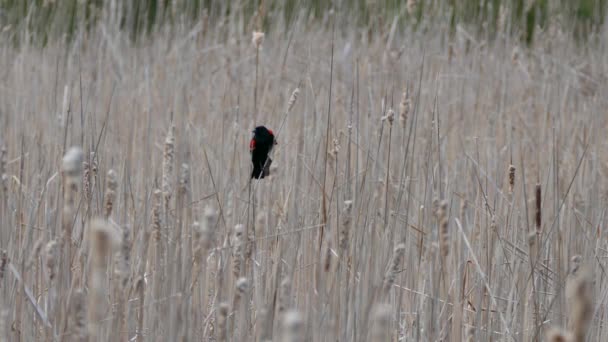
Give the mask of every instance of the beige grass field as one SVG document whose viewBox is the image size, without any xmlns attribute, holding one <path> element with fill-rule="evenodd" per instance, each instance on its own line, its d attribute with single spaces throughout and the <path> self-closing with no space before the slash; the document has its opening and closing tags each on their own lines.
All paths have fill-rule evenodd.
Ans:
<svg viewBox="0 0 608 342">
<path fill-rule="evenodd" d="M 252 32 L 237 28 L 239 23 L 197 27 L 183 33 L 164 31 L 138 45 L 110 26 L 79 35 L 72 45 L 51 42 L 45 49 L 27 44 L 0 44 L 0 174 L 0 341 L 543 341 L 608 341 L 607 312 L 608 88 L 607 40 L 578 45 L 557 29 L 542 33 L 530 49 L 505 36 L 486 42 L 460 27 L 450 42 L 445 27 L 418 31 L 331 29 L 331 13 L 324 24 L 297 21 L 290 30 L 269 32 L 254 45 Z M 272 177 L 249 183 L 251 130 L 260 123 L 274 130 L 279 143 L 273 152 Z"/>
</svg>

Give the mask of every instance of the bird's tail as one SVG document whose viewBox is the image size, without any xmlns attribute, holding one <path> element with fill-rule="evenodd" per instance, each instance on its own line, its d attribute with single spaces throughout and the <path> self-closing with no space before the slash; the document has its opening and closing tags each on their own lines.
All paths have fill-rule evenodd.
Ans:
<svg viewBox="0 0 608 342">
<path fill-rule="evenodd" d="M 270 166 L 272 162 L 272 159 L 268 158 L 265 164 L 263 165 L 254 165 L 254 168 L 251 175 L 251 178 L 256 179 L 262 179 L 267 176 L 270 175 Z"/>
</svg>

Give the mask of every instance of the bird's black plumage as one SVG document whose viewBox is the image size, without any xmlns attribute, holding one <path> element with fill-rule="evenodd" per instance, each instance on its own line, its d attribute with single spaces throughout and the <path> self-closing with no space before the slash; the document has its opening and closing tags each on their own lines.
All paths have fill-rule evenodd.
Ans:
<svg viewBox="0 0 608 342">
<path fill-rule="evenodd" d="M 269 169 L 272 162 L 268 155 L 276 143 L 274 133 L 269 129 L 263 126 L 257 126 L 253 132 L 253 136 L 250 142 L 250 149 L 252 160 L 253 170 L 250 178 L 259 179 L 263 178 L 269 174 Z"/>
</svg>

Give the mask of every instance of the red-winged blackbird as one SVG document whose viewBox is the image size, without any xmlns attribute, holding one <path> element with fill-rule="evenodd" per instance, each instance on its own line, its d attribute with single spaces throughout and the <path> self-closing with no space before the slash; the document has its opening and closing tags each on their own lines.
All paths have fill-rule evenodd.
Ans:
<svg viewBox="0 0 608 342">
<path fill-rule="evenodd" d="M 252 131 L 254 134 L 250 142 L 250 150 L 252 159 L 253 169 L 251 176 L 251 178 L 260 179 L 269 175 L 269 171 L 272 161 L 268 155 L 275 144 L 277 144 L 273 131 L 263 126 L 258 126 Z"/>
</svg>

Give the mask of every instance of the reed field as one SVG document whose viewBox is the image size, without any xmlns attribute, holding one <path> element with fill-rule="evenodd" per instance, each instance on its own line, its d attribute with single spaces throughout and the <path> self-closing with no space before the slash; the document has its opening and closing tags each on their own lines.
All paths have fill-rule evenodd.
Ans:
<svg viewBox="0 0 608 342">
<path fill-rule="evenodd" d="M 344 1 L 333 7 L 319 0 L 308 3 L 235 1 L 233 9 L 214 1 L 175 1 L 193 6 L 156 8 L 131 8 L 146 1 L 1 1 L 0 35 L 0 341 L 608 341 L 608 211 L 608 32 L 605 1 L 575 0 L 559 14 L 555 4 L 542 1 L 480 1 L 478 11 L 434 1 Z M 249 141 L 258 124 L 272 129 L 277 137 L 270 177 L 252 181 Z"/>
</svg>

